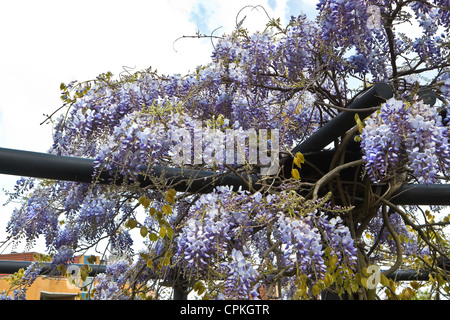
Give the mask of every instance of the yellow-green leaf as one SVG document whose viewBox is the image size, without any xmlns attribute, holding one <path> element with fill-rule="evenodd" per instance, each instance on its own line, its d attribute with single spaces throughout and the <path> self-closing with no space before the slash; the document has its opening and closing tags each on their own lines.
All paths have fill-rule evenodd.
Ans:
<svg viewBox="0 0 450 320">
<path fill-rule="evenodd" d="M 162 238 L 165 236 L 166 232 L 166 227 L 164 226 L 163 225 L 160 229 L 159 233 L 159 237 Z"/>
<path fill-rule="evenodd" d="M 138 200 L 140 204 L 144 206 L 144 208 L 146 208 L 147 209 L 150 205 L 150 199 L 144 196 L 141 196 Z"/>
<path fill-rule="evenodd" d="M 201 295 L 205 292 L 206 288 L 205 287 L 201 287 L 198 291 L 198 293 L 197 291 L 198 295 Z"/>
<path fill-rule="evenodd" d="M 325 283 L 326 287 L 328 287 L 334 283 L 334 278 L 330 273 L 326 273 L 324 279 L 324 285 Z"/>
<path fill-rule="evenodd" d="M 418 290 L 420 288 L 420 284 L 416 281 L 412 281 L 410 284 L 413 289 Z"/>
<path fill-rule="evenodd" d="M 172 209 L 169 205 L 165 204 L 164 206 L 163 204 L 162 210 L 166 215 L 170 215 L 172 213 Z"/>
<path fill-rule="evenodd" d="M 298 170 L 296 169 L 292 169 L 292 175 L 294 179 L 299 180 L 300 180 L 300 175 Z"/>
<path fill-rule="evenodd" d="M 304 155 L 300 152 L 297 152 L 296 154 L 296 158 L 298 159 L 300 163 L 304 163 L 305 161 Z"/>
<path fill-rule="evenodd" d="M 158 235 L 154 233 L 150 233 L 148 237 L 149 237 L 150 240 L 154 242 L 158 240 Z"/>
<path fill-rule="evenodd" d="M 145 253 L 141 253 L 139 254 L 141 258 L 141 259 L 146 260 L 149 258 L 149 255 Z"/>
<path fill-rule="evenodd" d="M 361 285 L 363 285 L 367 290 L 368 288 L 367 279 L 368 281 L 368 279 L 364 277 L 362 277 L 360 283 L 361 281 Z"/>
<path fill-rule="evenodd" d="M 146 237 L 148 233 L 148 231 L 146 227 L 141 227 L 140 229 L 140 233 L 142 237 Z"/>
<path fill-rule="evenodd" d="M 166 234 L 171 241 L 173 238 L 173 236 L 174 232 L 172 228 L 167 226 L 166 229 Z"/>
<path fill-rule="evenodd" d="M 126 223 L 125 226 L 130 229 L 131 229 L 135 228 L 138 224 L 138 222 L 137 221 L 133 219 L 129 219 Z"/>
<path fill-rule="evenodd" d="M 356 113 L 354 117 L 357 125 L 358 126 L 358 130 L 362 135 L 363 131 L 363 124 L 358 114 Z"/>
<path fill-rule="evenodd" d="M 200 281 L 197 281 L 194 285 L 193 290 L 198 292 L 200 289 L 204 287 L 203 282 L 199 280 Z"/>
<path fill-rule="evenodd" d="M 385 275 L 381 273 L 380 278 L 380 283 L 384 286 L 388 286 L 390 285 L 390 281 L 389 280 Z"/>
<path fill-rule="evenodd" d="M 163 264 L 165 266 L 171 265 L 170 264 L 170 257 L 165 257 Z"/>
<path fill-rule="evenodd" d="M 336 255 L 332 255 L 329 260 L 329 262 L 330 268 L 334 269 L 336 266 L 338 262 L 338 257 Z"/>
<path fill-rule="evenodd" d="M 317 285 L 313 285 L 311 289 L 311 291 L 314 296 L 319 294 L 320 292 L 320 287 Z"/>
<path fill-rule="evenodd" d="M 92 255 L 91 256 L 87 258 L 87 262 L 91 264 L 97 263 L 96 262 L 96 257 Z"/>
<path fill-rule="evenodd" d="M 169 189 L 166 194 L 166 199 L 169 203 L 173 204 L 175 201 L 176 191 L 173 189 Z"/>
</svg>

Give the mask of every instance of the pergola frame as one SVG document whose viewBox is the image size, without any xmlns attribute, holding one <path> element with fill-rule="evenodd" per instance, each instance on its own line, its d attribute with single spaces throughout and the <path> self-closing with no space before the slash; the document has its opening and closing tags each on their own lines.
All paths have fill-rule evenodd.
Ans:
<svg viewBox="0 0 450 320">
<path fill-rule="evenodd" d="M 0 148 L 0 174 L 21 176 L 88 183 L 92 183 L 94 174 L 94 159 L 64 156 L 42 153 Z M 358 113 L 361 119 L 366 118 L 381 104 L 393 96 L 393 89 L 387 83 L 377 83 L 356 99 L 346 108 L 350 111 L 342 111 L 335 117 L 292 150 L 292 154 L 299 152 L 306 154 L 313 152 L 319 152 L 355 126 L 354 113 Z M 256 189 L 259 178 L 256 174 L 250 175 L 243 174 L 239 176 L 234 173 L 221 176 L 214 172 L 180 168 L 168 168 L 156 166 L 147 170 L 147 166 L 142 166 L 141 170 L 147 174 L 142 176 L 139 181 L 141 187 L 151 187 L 152 181 L 147 175 L 151 175 L 158 178 L 163 177 L 176 191 L 203 193 L 211 192 L 216 186 L 230 185 L 236 190 L 240 188 L 247 191 L 250 185 L 243 180 L 251 181 Z M 397 205 L 450 205 L 450 185 L 442 184 L 427 185 L 417 184 L 405 184 L 398 189 L 389 201 Z M 428 280 L 428 271 L 398 270 L 388 276 L 398 281 L 407 280 Z M 0 261 L 0 273 L 12 273 L 30 264 L 14 261 Z M 101 171 L 96 182 L 103 184 L 123 183 L 124 177 L 112 179 L 110 174 Z M 187 295 L 175 283 L 174 288 L 174 299 L 186 299 Z M 105 266 L 96 266 L 92 272 L 105 272 Z M 293 158 L 287 158 L 284 165 L 289 169 L 289 163 Z M 289 176 L 290 172 L 284 174 Z"/>
</svg>

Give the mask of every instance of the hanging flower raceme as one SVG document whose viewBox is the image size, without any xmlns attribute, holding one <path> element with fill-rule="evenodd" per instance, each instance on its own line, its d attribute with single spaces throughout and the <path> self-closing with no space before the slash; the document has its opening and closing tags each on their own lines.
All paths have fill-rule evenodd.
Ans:
<svg viewBox="0 0 450 320">
<path fill-rule="evenodd" d="M 362 135 L 362 143 L 363 157 L 368 174 L 375 183 L 388 179 L 400 178 L 401 174 L 408 170 L 412 172 L 419 182 L 427 184 L 437 182 L 438 173 L 449 168 L 449 161 L 450 149 L 448 143 L 448 129 L 442 125 L 442 120 L 436 109 L 417 100 L 411 104 L 396 100 L 392 98 L 384 104 L 379 111 L 367 119 Z"/>
</svg>

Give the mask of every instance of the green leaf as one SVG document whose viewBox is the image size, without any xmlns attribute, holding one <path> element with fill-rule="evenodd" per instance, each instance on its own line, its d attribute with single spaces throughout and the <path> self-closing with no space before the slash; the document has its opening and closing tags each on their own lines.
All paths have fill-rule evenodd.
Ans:
<svg viewBox="0 0 450 320">
<path fill-rule="evenodd" d="M 167 226 L 166 227 L 166 234 L 171 241 L 173 238 L 174 231 L 171 227 Z"/>
<path fill-rule="evenodd" d="M 172 213 L 172 209 L 169 205 L 165 204 L 164 206 L 163 204 L 162 210 L 166 215 L 170 215 Z"/>
<path fill-rule="evenodd" d="M 296 169 L 292 169 L 292 175 L 294 179 L 299 180 L 300 180 L 300 175 L 298 170 Z"/>
<path fill-rule="evenodd" d="M 140 229 L 140 233 L 142 237 L 146 237 L 148 233 L 148 231 L 146 227 L 141 227 Z"/>
<path fill-rule="evenodd" d="M 356 113 L 354 117 L 357 125 L 358 127 L 358 129 L 359 133 L 363 134 L 363 124 L 358 114 Z"/>
<path fill-rule="evenodd" d="M 320 287 L 317 285 L 313 285 L 311 289 L 312 294 L 315 296 L 319 294 L 320 292 Z"/>
<path fill-rule="evenodd" d="M 166 232 L 166 227 L 164 226 L 163 225 L 160 229 L 159 233 L 159 237 L 162 238 L 165 236 Z"/>
<path fill-rule="evenodd" d="M 151 241 L 156 242 L 158 239 L 159 238 L 157 234 L 154 233 L 150 233 L 149 236 L 148 236 Z"/>
<path fill-rule="evenodd" d="M 141 205 L 146 209 L 149 207 L 151 202 L 150 199 L 144 196 L 140 196 L 138 200 Z"/>
<path fill-rule="evenodd" d="M 129 219 L 126 223 L 125 226 L 130 229 L 131 229 L 135 228 L 138 224 L 138 222 L 137 221 L 133 219 Z"/>
</svg>

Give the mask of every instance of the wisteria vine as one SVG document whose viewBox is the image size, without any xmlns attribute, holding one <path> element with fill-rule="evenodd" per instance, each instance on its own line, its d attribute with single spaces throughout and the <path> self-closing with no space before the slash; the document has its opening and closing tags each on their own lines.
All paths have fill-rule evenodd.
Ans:
<svg viewBox="0 0 450 320">
<path fill-rule="evenodd" d="M 62 98 L 67 110 L 46 119 L 54 124 L 53 144 L 49 151 L 57 155 L 85 157 L 96 160 L 91 184 L 37 179 L 21 179 L 10 194 L 11 200 L 22 200 L 22 206 L 14 210 L 7 231 L 13 243 L 25 241 L 30 248 L 39 237 L 44 237 L 55 270 L 68 265 L 77 254 L 95 250 L 100 243 L 105 243 L 109 254 L 115 256 L 104 273 L 87 289 L 92 299 L 163 299 L 165 287 L 181 288 L 206 299 L 319 298 L 325 292 L 334 292 L 341 296 L 365 298 L 370 294 L 364 269 L 380 257 L 379 252 L 366 246 L 387 246 L 395 252 L 394 242 L 400 236 L 409 240 L 402 252 L 426 260 L 431 251 L 441 250 L 426 237 L 427 248 L 417 248 L 423 233 L 401 210 L 390 203 L 385 189 L 409 182 L 428 184 L 445 182 L 449 170 L 448 111 L 450 98 L 449 39 L 450 17 L 447 0 L 407 1 L 373 0 L 358 1 L 320 0 L 317 5 L 318 17 L 314 22 L 301 14 L 282 26 L 279 20 L 270 20 L 266 30 L 251 35 L 242 26 L 216 41 L 210 62 L 185 75 L 161 75 L 151 69 L 115 78 L 108 72 L 90 81 L 61 84 Z M 346 161 L 344 157 L 334 158 L 326 172 L 308 162 L 308 154 L 291 154 L 291 150 L 344 109 L 369 87 L 379 81 L 387 82 L 394 88 L 394 97 L 384 103 L 368 118 L 354 122 L 360 134 L 354 138 L 362 154 L 363 170 L 356 172 L 350 182 L 334 175 L 330 180 L 329 191 L 314 198 L 311 193 L 317 182 L 303 176 L 302 166 L 308 165 L 323 177 Z M 203 138 L 199 141 L 182 140 L 184 152 L 199 149 L 212 155 L 226 130 L 277 129 L 280 134 L 280 156 L 289 155 L 295 159 L 291 167 L 270 177 L 262 177 L 259 190 L 245 179 L 247 173 L 258 173 L 259 168 L 252 163 L 226 164 L 216 161 L 184 162 L 175 157 L 181 129 Z M 234 190 L 226 185 L 204 194 L 176 191 L 167 178 L 151 176 L 153 166 L 168 168 L 175 165 L 183 170 L 200 169 L 221 174 L 235 174 L 248 184 L 248 190 Z M 422 32 L 418 35 L 397 33 L 394 26 L 416 20 Z M 22 284 L 16 281 L 14 299 L 24 298 L 23 283 L 32 284 L 39 272 L 31 268 Z M 430 105 L 421 99 L 420 88 L 431 90 L 437 97 L 438 105 Z M 379 214 L 380 206 L 387 206 L 396 211 L 387 221 Z M 334 148 L 340 151 L 350 139 L 343 137 L 335 141 Z M 98 183 L 101 172 L 110 174 L 110 184 Z M 143 176 L 152 181 L 151 186 L 142 189 L 138 183 Z M 431 80 L 423 81 L 422 73 L 432 73 Z M 385 225 L 394 226 L 394 232 L 386 233 Z M 9 293 L 2 293 L 0 299 L 10 299 Z M 137 241 L 143 245 L 136 250 Z"/>
</svg>

